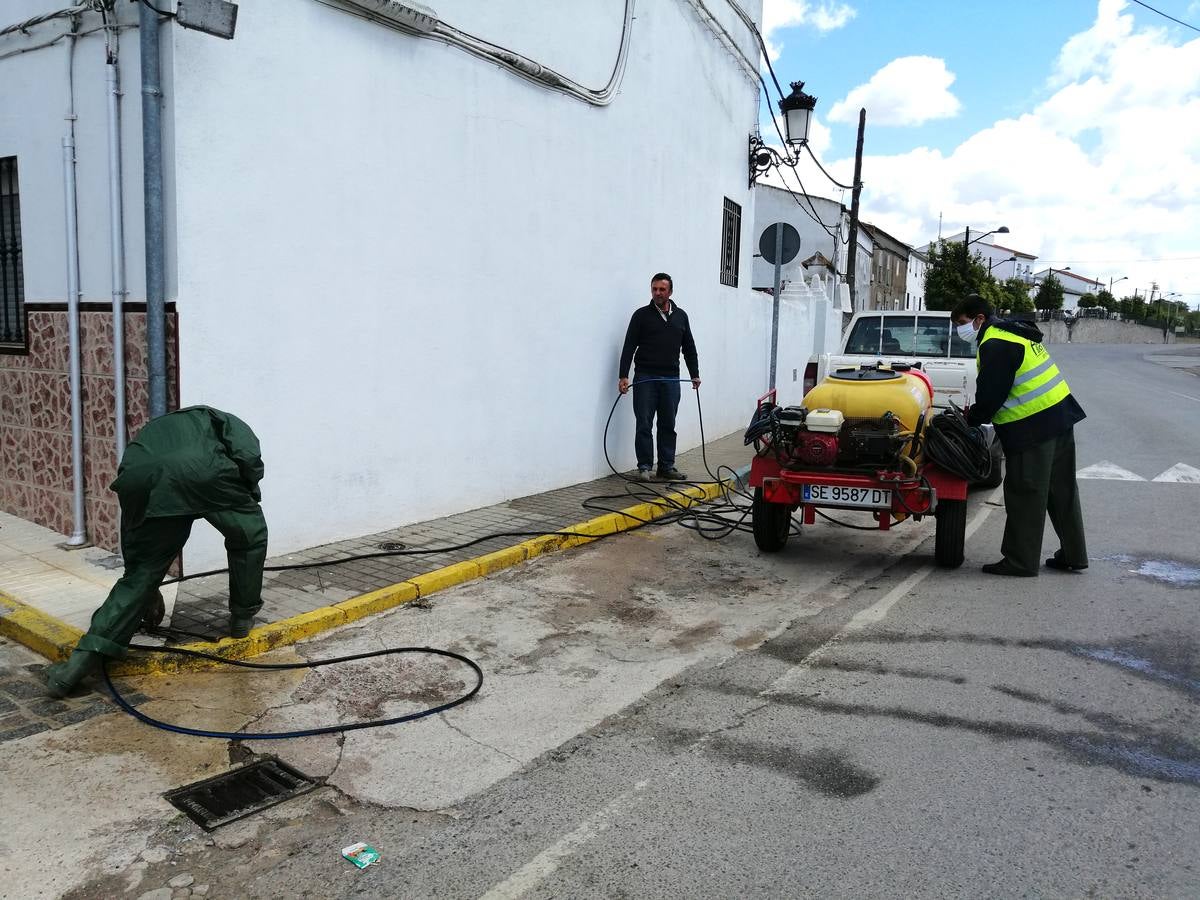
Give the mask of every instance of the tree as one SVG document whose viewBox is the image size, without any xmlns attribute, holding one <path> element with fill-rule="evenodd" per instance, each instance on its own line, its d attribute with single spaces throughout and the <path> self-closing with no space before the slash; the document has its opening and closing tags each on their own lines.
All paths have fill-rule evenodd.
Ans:
<svg viewBox="0 0 1200 900">
<path fill-rule="evenodd" d="M 1010 277 L 999 286 L 1003 298 L 997 308 L 1006 309 L 1011 313 L 1024 312 L 1030 312 L 1034 310 L 1034 304 L 1028 293 L 1028 285 L 1018 277 Z"/>
<path fill-rule="evenodd" d="M 974 292 L 985 296 L 991 281 L 985 264 L 976 255 L 968 255 L 963 242 L 949 242 L 942 240 L 930 246 L 925 288 L 926 307 L 931 310 L 952 310 L 956 304 Z"/>
<path fill-rule="evenodd" d="M 1096 299 L 1098 305 L 1110 313 L 1117 311 L 1119 305 L 1115 298 L 1108 290 L 1102 289 L 1098 294 Z"/>
<path fill-rule="evenodd" d="M 1087 308 L 1099 306 L 1098 300 L 1097 296 L 1089 292 L 1083 294 L 1079 299 L 1077 304 L 1079 308 Z"/>
<path fill-rule="evenodd" d="M 1119 306 L 1122 317 L 1127 320 L 1138 321 L 1144 319 L 1147 313 L 1144 299 L 1135 296 L 1131 297 L 1128 296 L 1121 299 Z"/>
<path fill-rule="evenodd" d="M 1057 310 L 1062 308 L 1064 296 L 1063 284 L 1051 273 L 1042 282 L 1034 299 L 1034 306 L 1040 310 Z"/>
</svg>

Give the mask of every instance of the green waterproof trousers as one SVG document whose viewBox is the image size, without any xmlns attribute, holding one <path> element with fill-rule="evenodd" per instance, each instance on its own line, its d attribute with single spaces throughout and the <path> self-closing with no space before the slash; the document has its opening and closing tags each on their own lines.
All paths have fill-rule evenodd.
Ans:
<svg viewBox="0 0 1200 900">
<path fill-rule="evenodd" d="M 1002 544 L 1003 559 L 1024 573 L 1036 575 L 1040 569 L 1044 527 L 1047 512 L 1060 542 L 1062 562 L 1072 566 L 1087 566 L 1088 560 L 1076 475 L 1076 459 L 1073 429 L 1064 434 L 1005 457 L 1004 501 L 1007 516 Z"/>
<path fill-rule="evenodd" d="M 144 613 L 172 563 L 184 547 L 195 519 L 204 518 L 224 536 L 229 566 L 229 603 L 231 614 L 236 617 L 251 618 L 262 606 L 261 595 L 264 565 L 267 551 L 267 526 L 260 504 L 250 503 L 243 508 L 216 511 L 199 516 L 177 516 L 146 518 L 137 526 L 122 529 L 122 543 L 125 560 L 125 571 L 100 608 L 93 614 L 89 630 L 79 642 L 77 649 L 97 652 L 112 657 L 122 657 L 127 651 L 128 643 L 140 625 Z"/>
</svg>

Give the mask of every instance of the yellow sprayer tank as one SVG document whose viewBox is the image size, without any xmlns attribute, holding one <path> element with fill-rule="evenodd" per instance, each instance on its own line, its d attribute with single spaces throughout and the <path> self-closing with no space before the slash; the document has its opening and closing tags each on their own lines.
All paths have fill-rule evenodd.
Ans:
<svg viewBox="0 0 1200 900">
<path fill-rule="evenodd" d="M 928 415 L 932 404 L 930 389 L 923 376 L 883 369 L 863 368 L 838 370 L 831 374 L 804 396 L 802 404 L 807 410 L 830 409 L 841 411 L 846 419 L 878 419 L 889 411 L 901 422 L 904 430 L 913 432 L 919 422 Z"/>
</svg>

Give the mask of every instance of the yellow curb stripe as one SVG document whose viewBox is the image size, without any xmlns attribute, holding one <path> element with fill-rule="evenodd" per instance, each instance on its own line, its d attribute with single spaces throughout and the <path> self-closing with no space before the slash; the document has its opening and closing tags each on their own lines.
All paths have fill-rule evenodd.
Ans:
<svg viewBox="0 0 1200 900">
<path fill-rule="evenodd" d="M 83 635 L 82 631 L 0 591 L 0 634 L 26 646 L 53 661 L 65 660 L 73 647 Z"/>
<path fill-rule="evenodd" d="M 205 653 L 231 660 L 244 660 L 280 647 L 291 645 L 337 627 L 498 571 L 538 556 L 590 543 L 598 537 L 636 529 L 673 511 L 715 498 L 723 490 L 723 482 L 689 487 L 658 500 L 645 502 L 562 529 L 560 533 L 540 536 L 349 599 L 253 629 L 246 638 L 181 644 L 178 649 Z M 0 591 L 0 633 L 54 661 L 66 659 L 84 632 Z M 154 654 L 127 658 L 110 666 L 110 672 L 121 675 L 150 674 L 216 667 L 219 663 L 173 654 Z"/>
</svg>

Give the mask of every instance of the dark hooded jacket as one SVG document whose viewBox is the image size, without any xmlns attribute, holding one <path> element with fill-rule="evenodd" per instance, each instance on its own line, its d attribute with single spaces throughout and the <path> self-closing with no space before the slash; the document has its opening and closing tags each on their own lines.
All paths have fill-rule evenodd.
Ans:
<svg viewBox="0 0 1200 900">
<path fill-rule="evenodd" d="M 1008 398 L 1017 372 L 1024 357 L 1023 348 L 1014 342 L 1000 340 L 982 342 L 989 328 L 998 328 L 1033 342 L 1041 343 L 1043 333 L 1032 323 L 993 318 L 985 321 L 979 333 L 978 366 L 975 401 L 967 412 L 968 423 L 975 425 L 991 422 Z M 1068 432 L 1086 415 L 1072 394 L 1053 406 L 1018 421 L 996 425 L 996 433 L 1006 453 L 1016 453 Z"/>
</svg>

